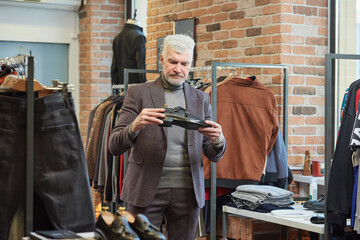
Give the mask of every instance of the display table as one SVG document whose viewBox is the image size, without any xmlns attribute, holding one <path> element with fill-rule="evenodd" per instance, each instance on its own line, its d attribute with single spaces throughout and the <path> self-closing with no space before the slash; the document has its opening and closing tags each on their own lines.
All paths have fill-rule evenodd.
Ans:
<svg viewBox="0 0 360 240">
<path fill-rule="evenodd" d="M 84 233 L 75 233 L 81 238 L 74 238 L 74 240 L 80 239 L 93 240 L 97 240 L 95 232 L 86 232 Z M 54 240 L 54 238 L 48 238 L 34 232 L 31 232 L 30 235 L 30 237 L 24 238 L 22 239 L 28 239 L 45 240 L 49 240 L 53 239 Z"/>
<path fill-rule="evenodd" d="M 223 238 L 227 238 L 227 218 L 226 218 L 228 214 L 232 214 L 234 216 L 245 217 L 264 221 L 277 224 L 282 225 L 282 238 L 286 240 L 286 227 L 290 227 L 294 228 L 299 229 L 299 239 L 301 239 L 301 230 L 304 230 L 320 234 L 320 239 L 323 239 L 325 230 L 324 228 L 324 224 L 314 224 L 310 222 L 310 217 L 304 217 L 306 218 L 298 217 L 286 217 L 275 215 L 271 213 L 261 213 L 253 211 L 235 208 L 236 207 L 223 206 L 223 225 L 222 229 L 223 233 Z M 304 210 L 303 206 L 295 205 L 293 210 Z M 316 215 L 316 213 L 313 214 Z"/>
</svg>

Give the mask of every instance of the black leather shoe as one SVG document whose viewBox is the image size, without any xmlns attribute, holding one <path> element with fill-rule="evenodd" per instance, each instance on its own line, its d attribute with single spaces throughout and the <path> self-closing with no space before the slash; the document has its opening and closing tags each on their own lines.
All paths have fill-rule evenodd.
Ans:
<svg viewBox="0 0 360 240">
<path fill-rule="evenodd" d="M 325 196 L 323 196 L 317 200 L 310 200 L 305 202 L 303 206 L 305 208 L 319 212 L 322 212 L 323 214 L 325 207 L 324 208 L 325 202 Z"/>
<path fill-rule="evenodd" d="M 324 224 L 325 220 L 324 218 L 324 214 L 322 213 L 321 213 L 317 214 L 317 215 L 310 218 L 310 222 L 314 224 Z"/>
<path fill-rule="evenodd" d="M 101 212 L 96 223 L 95 232 L 98 236 L 100 240 L 107 240 L 108 238 L 107 236 L 109 235 L 110 227 L 115 218 L 113 214 L 109 212 L 103 212 L 102 214 Z"/>
<path fill-rule="evenodd" d="M 165 240 L 165 236 L 161 233 L 159 229 L 150 223 L 146 216 L 142 214 L 137 214 L 135 218 L 135 219 L 134 223 L 130 223 L 131 226 L 133 230 L 137 233 L 141 240 Z"/>
<path fill-rule="evenodd" d="M 165 236 L 161 233 L 159 229 L 152 224 L 150 222 L 146 216 L 142 214 L 138 214 L 135 216 L 131 213 L 128 211 L 122 209 L 117 213 L 120 215 L 125 217 L 129 223 L 131 227 L 136 233 L 140 238 L 142 240 L 166 240 Z"/>
<path fill-rule="evenodd" d="M 207 124 L 204 122 L 206 121 L 194 116 L 189 113 L 183 108 L 179 106 L 178 107 L 172 108 L 165 108 L 165 118 L 162 118 L 163 124 L 162 124 L 158 126 L 167 127 L 171 127 L 173 124 L 178 126 L 184 128 L 192 130 L 196 130 L 201 127 L 210 127 L 212 126 Z"/>
<path fill-rule="evenodd" d="M 99 215 L 98 220 L 96 223 L 95 233 L 96 233 L 100 240 L 140 240 L 140 239 L 137 235 L 131 228 L 126 218 L 122 216 L 116 216 L 109 212 L 105 212 L 105 213 Z"/>
<path fill-rule="evenodd" d="M 125 240 L 140 240 L 139 236 L 136 234 L 130 226 L 126 218 L 122 216 L 117 216 L 111 226 L 111 235 L 110 239 Z"/>
</svg>

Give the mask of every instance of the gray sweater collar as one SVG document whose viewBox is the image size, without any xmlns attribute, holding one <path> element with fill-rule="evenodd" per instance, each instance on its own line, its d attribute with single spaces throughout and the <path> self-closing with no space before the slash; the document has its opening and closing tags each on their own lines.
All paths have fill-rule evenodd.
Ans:
<svg viewBox="0 0 360 240">
<path fill-rule="evenodd" d="M 178 86 L 172 84 L 165 79 L 163 72 L 161 72 L 161 77 L 162 83 L 164 88 L 170 90 L 178 90 L 183 89 L 183 84 L 182 84 Z"/>
</svg>

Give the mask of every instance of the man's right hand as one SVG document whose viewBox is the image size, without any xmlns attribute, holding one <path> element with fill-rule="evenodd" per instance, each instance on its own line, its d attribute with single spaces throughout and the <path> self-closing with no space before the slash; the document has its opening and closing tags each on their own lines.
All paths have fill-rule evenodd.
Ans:
<svg viewBox="0 0 360 240">
<path fill-rule="evenodd" d="M 165 114 L 163 112 L 166 110 L 163 108 L 144 108 L 136 118 L 133 122 L 131 127 L 131 131 L 135 133 L 136 132 L 141 130 L 145 128 L 146 125 L 156 125 L 163 124 L 163 121 L 158 118 L 165 118 Z"/>
</svg>

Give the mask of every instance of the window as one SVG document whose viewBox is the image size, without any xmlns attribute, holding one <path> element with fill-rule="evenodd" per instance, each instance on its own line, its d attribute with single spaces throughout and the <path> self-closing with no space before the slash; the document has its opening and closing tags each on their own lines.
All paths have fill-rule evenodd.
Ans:
<svg viewBox="0 0 360 240">
<path fill-rule="evenodd" d="M 39 43 L 0 41 L 0 58 L 11 57 L 15 56 L 19 54 L 31 54 L 34 58 L 35 61 L 34 66 L 34 78 L 38 81 L 45 86 L 52 86 L 52 80 L 58 79 L 60 82 L 64 82 L 68 83 L 69 69 L 68 62 L 69 56 L 69 44 L 43 43 Z"/>
</svg>

